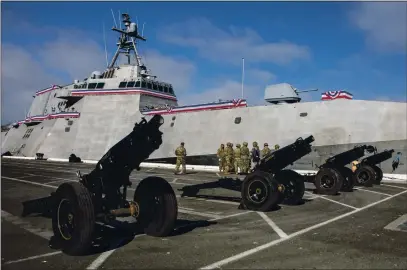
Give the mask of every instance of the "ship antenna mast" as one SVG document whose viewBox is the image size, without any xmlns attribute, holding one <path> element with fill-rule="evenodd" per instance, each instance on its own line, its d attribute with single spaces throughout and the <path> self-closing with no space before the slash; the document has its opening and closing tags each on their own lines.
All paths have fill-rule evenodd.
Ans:
<svg viewBox="0 0 407 270">
<path fill-rule="evenodd" d="M 128 64 L 130 64 L 130 60 L 129 53 L 130 51 L 134 51 L 135 57 L 137 64 L 137 66 L 141 66 L 140 57 L 139 57 L 136 45 L 136 40 L 139 39 L 145 41 L 147 40 L 144 37 L 138 33 L 138 27 L 137 23 L 131 22 L 130 17 L 127 13 L 122 13 L 122 20 L 126 29 L 117 29 L 117 27 L 112 27 L 112 30 L 120 33 L 121 34 L 118 42 L 117 43 L 118 47 L 114 56 L 108 68 L 110 69 L 114 67 L 114 66 L 120 53 L 126 54 L 129 58 L 128 59 Z"/>
</svg>

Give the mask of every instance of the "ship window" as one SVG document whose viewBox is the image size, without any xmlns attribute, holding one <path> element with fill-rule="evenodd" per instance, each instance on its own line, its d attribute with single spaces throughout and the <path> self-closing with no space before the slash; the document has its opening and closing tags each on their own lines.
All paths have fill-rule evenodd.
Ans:
<svg viewBox="0 0 407 270">
<path fill-rule="evenodd" d="M 140 87 L 140 81 L 136 81 L 135 86 L 136 87 Z"/>
<path fill-rule="evenodd" d="M 88 88 L 89 89 L 95 89 L 97 84 L 98 83 L 89 83 Z"/>
<path fill-rule="evenodd" d="M 173 89 L 170 85 L 169 89 L 169 93 L 174 94 Z"/>
<path fill-rule="evenodd" d="M 77 89 L 79 87 L 76 85 L 74 85 L 74 89 Z"/>
<path fill-rule="evenodd" d="M 147 86 L 148 89 L 152 89 L 152 84 L 153 83 L 149 82 L 148 81 Z"/>
<path fill-rule="evenodd" d="M 105 83 L 98 83 L 96 87 L 98 89 L 102 89 L 103 88 Z"/>
<path fill-rule="evenodd" d="M 141 86 L 142 88 L 146 88 L 146 82 L 144 81 L 142 81 Z"/>
<path fill-rule="evenodd" d="M 131 81 L 127 83 L 127 87 L 134 87 L 135 82 L 133 81 Z"/>
<path fill-rule="evenodd" d="M 65 132 L 69 132 L 70 131 L 70 127 L 65 127 Z"/>
<path fill-rule="evenodd" d="M 120 82 L 119 87 L 120 88 L 125 88 L 127 83 L 128 82 L 122 81 L 124 82 Z"/>
<path fill-rule="evenodd" d="M 234 124 L 240 124 L 241 120 L 241 117 L 236 117 L 234 122 L 236 123 Z"/>
<path fill-rule="evenodd" d="M 162 87 L 164 88 L 164 92 L 167 93 L 168 91 L 168 87 L 166 86 Z"/>
<path fill-rule="evenodd" d="M 162 85 L 158 85 L 158 90 L 161 92 L 163 92 L 163 86 Z"/>
<path fill-rule="evenodd" d="M 83 88 L 87 88 L 87 84 L 84 84 L 80 87 Z"/>
<path fill-rule="evenodd" d="M 158 90 L 157 84 L 155 83 L 153 83 L 153 90 Z"/>
</svg>

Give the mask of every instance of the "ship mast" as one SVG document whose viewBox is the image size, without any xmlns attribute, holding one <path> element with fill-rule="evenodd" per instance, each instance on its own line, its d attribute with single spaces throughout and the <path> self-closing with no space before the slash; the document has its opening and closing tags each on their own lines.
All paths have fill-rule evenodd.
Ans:
<svg viewBox="0 0 407 270">
<path fill-rule="evenodd" d="M 120 33 L 121 34 L 117 43 L 118 48 L 117 49 L 108 68 L 111 69 L 113 68 L 117 60 L 119 55 L 122 54 L 126 55 L 128 60 L 128 64 L 131 64 L 130 58 L 131 54 L 130 54 L 133 50 L 136 61 L 136 66 L 142 66 L 140 59 L 141 59 L 138 53 L 136 45 L 138 39 L 145 41 L 147 40 L 139 34 L 138 31 L 138 27 L 135 22 L 131 22 L 130 17 L 127 13 L 122 13 L 122 20 L 126 29 L 119 29 L 115 27 L 112 27 L 112 30 Z"/>
</svg>

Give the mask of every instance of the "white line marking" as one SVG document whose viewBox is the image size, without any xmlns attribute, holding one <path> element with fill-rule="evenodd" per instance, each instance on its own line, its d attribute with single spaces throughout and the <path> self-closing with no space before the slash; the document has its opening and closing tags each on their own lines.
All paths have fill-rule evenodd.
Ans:
<svg viewBox="0 0 407 270">
<path fill-rule="evenodd" d="M 257 212 L 267 223 L 280 237 L 281 238 L 285 238 L 289 236 L 280 228 L 263 212 Z"/>
<path fill-rule="evenodd" d="M 209 220 L 210 221 L 216 221 L 226 219 L 233 217 L 234 217 L 250 213 L 254 213 L 254 211 L 245 211 L 241 212 L 225 216 Z"/>
<path fill-rule="evenodd" d="M 407 190 L 401 192 L 391 196 L 365 206 L 349 212 L 328 220 L 296 232 L 289 235 L 285 238 L 281 238 L 270 242 L 252 249 L 246 251 L 230 257 L 219 261 L 201 268 L 199 269 L 211 269 L 218 268 L 222 267 L 222 266 L 241 259 L 281 243 L 293 238 L 304 234 L 313 230 L 329 224 L 336 221 L 355 214 L 362 211 L 384 202 L 401 195 L 407 193 Z"/>
<path fill-rule="evenodd" d="M 218 173 L 216 173 L 217 176 L 221 178 L 222 176 Z"/>
<path fill-rule="evenodd" d="M 20 228 L 25 230 L 31 233 L 47 240 L 49 240 L 53 236 L 53 232 L 46 230 L 42 229 L 38 229 L 34 227 L 29 223 L 20 218 L 9 213 L 3 210 L 1 210 L 1 218 L 8 222 L 12 223 Z"/>
<path fill-rule="evenodd" d="M 57 255 L 62 253 L 62 251 L 57 251 L 55 252 L 54 252 L 38 255 L 25 258 L 16 260 L 10 261 L 5 262 L 4 265 L 16 263 L 22 262 L 30 260 L 32 260 L 40 258 L 52 256 Z"/>
<path fill-rule="evenodd" d="M 179 212 L 186 214 L 190 214 L 198 216 L 206 217 L 214 219 L 220 218 L 220 216 L 202 212 L 198 212 L 190 210 L 184 209 L 181 207 L 179 207 Z"/>
<path fill-rule="evenodd" d="M 113 246 L 117 247 L 108 251 L 104 252 L 95 259 L 86 269 L 98 269 L 118 248 L 121 245 L 124 240 L 125 239 L 119 239 L 119 240 L 115 242 Z M 139 234 L 141 235 L 136 235 L 133 239 L 133 240 L 139 237 L 144 236 L 146 235 L 144 234 Z"/>
<path fill-rule="evenodd" d="M 392 185 L 385 184 L 381 184 L 381 186 L 384 186 L 396 188 L 400 189 L 407 190 L 407 187 L 396 186 Z"/>
<path fill-rule="evenodd" d="M 4 179 L 20 182 L 28 184 L 36 185 L 40 186 L 47 187 L 55 189 L 58 187 L 50 185 L 49 185 L 41 183 L 29 181 L 24 180 L 20 179 L 14 178 L 9 177 L 1 176 L 2 180 L 4 177 Z"/>
<path fill-rule="evenodd" d="M 170 183 L 176 183 L 176 182 L 178 179 L 179 178 L 174 178 L 172 182 Z"/>
<path fill-rule="evenodd" d="M 391 194 L 379 192 L 366 189 L 360 188 L 355 188 L 356 190 L 368 192 L 387 196 L 392 196 Z"/>
<path fill-rule="evenodd" d="M 153 168 L 149 169 L 148 168 L 147 172 L 150 172 L 155 169 Z"/>
<path fill-rule="evenodd" d="M 56 183 L 65 181 L 68 182 L 79 182 L 76 180 L 56 180 L 54 181 L 53 181 L 45 183 L 46 184 Z"/>
<path fill-rule="evenodd" d="M 31 175 L 19 176 L 19 178 L 23 178 L 36 177 L 36 175 L 33 175 L 29 174 Z"/>
<path fill-rule="evenodd" d="M 355 209 L 355 210 L 357 209 L 361 209 L 347 204 L 336 201 L 332 199 L 328 198 L 324 196 L 317 196 L 316 194 L 316 198 L 320 198 L 334 203 L 350 208 Z"/>
</svg>

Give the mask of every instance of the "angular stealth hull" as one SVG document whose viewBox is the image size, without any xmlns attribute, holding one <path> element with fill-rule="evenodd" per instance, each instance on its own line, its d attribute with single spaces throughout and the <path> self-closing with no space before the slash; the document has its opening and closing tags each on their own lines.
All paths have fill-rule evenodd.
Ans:
<svg viewBox="0 0 407 270">
<path fill-rule="evenodd" d="M 169 114 L 164 116 L 165 122 L 161 129 L 163 133 L 163 145 L 151 155 L 151 161 L 168 162 L 174 163 L 174 151 L 181 141 L 185 142 L 189 163 L 194 164 L 217 165 L 216 151 L 221 143 L 231 142 L 235 144 L 246 141 L 250 144 L 255 140 L 261 145 L 266 141 L 272 146 L 277 143 L 282 146 L 291 142 L 297 138 L 311 135 L 315 136 L 314 152 L 292 165 L 294 169 L 312 170 L 330 156 L 360 144 L 373 144 L 378 150 L 391 149 L 402 153 L 399 166 L 393 173 L 400 174 L 407 174 L 406 160 L 407 152 L 406 115 L 407 103 L 351 100 L 336 100 L 327 102 L 314 102 L 250 107 L 220 110 Z M 79 118 L 45 120 L 34 126 L 21 125 L 16 129 L 11 129 L 5 136 L 2 132 L 2 152 L 11 151 L 18 155 L 33 156 L 38 152 L 44 153 L 46 157 L 67 159 L 71 152 L 83 159 L 97 160 L 115 143 L 128 133 L 143 116 L 136 105 L 142 102 L 139 95 L 113 95 L 107 96 L 85 97 L 74 106 L 81 111 Z M 384 173 L 392 173 L 392 160 L 388 160 L 381 164 Z M 23 138 L 28 129 L 32 129 L 28 137 Z"/>
</svg>

